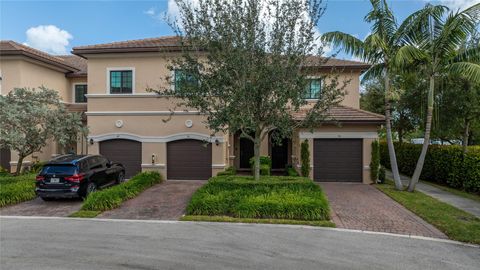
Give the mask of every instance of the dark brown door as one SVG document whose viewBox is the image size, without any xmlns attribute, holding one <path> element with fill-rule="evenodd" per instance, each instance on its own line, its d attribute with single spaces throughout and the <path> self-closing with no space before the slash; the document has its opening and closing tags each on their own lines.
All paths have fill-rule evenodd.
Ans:
<svg viewBox="0 0 480 270">
<path fill-rule="evenodd" d="M 212 144 L 197 140 L 185 140 L 180 140 L 167 143 L 167 178 L 173 180 L 205 180 L 210 178 L 212 173 L 212 150 L 211 145 Z"/>
<path fill-rule="evenodd" d="M 275 142 L 270 142 L 271 146 L 272 169 L 285 169 L 285 168 L 288 163 L 288 156 L 289 140 L 288 138 L 284 138 L 281 143 L 281 145 L 280 145 Z"/>
<path fill-rule="evenodd" d="M 337 182 L 362 182 L 362 153 L 363 149 L 362 144 L 362 139 L 314 139 L 314 158 L 313 162 L 314 168 L 314 181 Z"/>
<path fill-rule="evenodd" d="M 254 144 L 250 139 L 244 138 L 240 138 L 240 168 L 244 169 L 246 168 L 250 169 L 250 160 L 254 155 Z"/>
<path fill-rule="evenodd" d="M 141 172 L 142 150 L 142 146 L 141 142 L 131 140 L 121 139 L 114 139 L 100 142 L 100 154 L 106 157 L 113 162 L 117 162 L 122 164 L 125 168 L 125 177 L 130 178 L 135 175 Z"/>
<path fill-rule="evenodd" d="M 10 149 L 0 149 L 0 167 L 7 170 L 8 171 L 10 171 L 10 166 L 11 156 Z"/>
</svg>

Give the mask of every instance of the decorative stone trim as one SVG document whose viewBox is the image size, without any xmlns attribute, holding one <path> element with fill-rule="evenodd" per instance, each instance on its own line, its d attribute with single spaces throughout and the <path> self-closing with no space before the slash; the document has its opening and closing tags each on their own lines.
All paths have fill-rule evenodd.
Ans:
<svg viewBox="0 0 480 270">
<path fill-rule="evenodd" d="M 302 139 L 315 139 L 320 138 L 331 139 L 340 138 L 338 139 L 361 138 L 374 139 L 378 138 L 378 136 L 377 132 L 300 132 L 299 134 L 299 138 Z"/>
<path fill-rule="evenodd" d="M 144 168 L 157 168 L 162 169 L 166 168 L 166 164 L 141 164 L 141 167 Z"/>
<path fill-rule="evenodd" d="M 142 142 L 164 142 L 162 143 L 173 141 L 185 139 L 190 139 L 206 141 L 214 144 L 217 139 L 219 143 L 224 143 L 224 138 L 221 136 L 215 136 L 211 137 L 210 135 L 192 132 L 186 132 L 184 133 L 179 133 L 166 136 L 142 136 L 134 134 L 128 133 L 110 133 L 98 135 L 92 136 L 94 135 L 88 137 L 89 141 L 91 139 L 95 142 L 99 142 L 107 140 L 116 139 L 125 139 L 137 141 Z"/>
<path fill-rule="evenodd" d="M 212 164 L 212 168 L 217 169 L 222 169 L 226 167 L 226 164 Z"/>
</svg>

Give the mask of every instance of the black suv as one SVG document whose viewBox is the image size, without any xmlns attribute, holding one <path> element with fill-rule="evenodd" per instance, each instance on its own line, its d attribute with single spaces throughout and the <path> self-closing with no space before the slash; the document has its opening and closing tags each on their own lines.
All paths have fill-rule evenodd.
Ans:
<svg viewBox="0 0 480 270">
<path fill-rule="evenodd" d="M 107 158 L 99 155 L 63 155 L 51 160 L 45 164 L 40 172 L 36 177 L 36 194 L 46 201 L 52 198 L 61 198 L 86 197 L 90 193 L 98 189 L 123 182 L 125 174 L 125 169 L 122 164 L 110 162 Z"/>
</svg>

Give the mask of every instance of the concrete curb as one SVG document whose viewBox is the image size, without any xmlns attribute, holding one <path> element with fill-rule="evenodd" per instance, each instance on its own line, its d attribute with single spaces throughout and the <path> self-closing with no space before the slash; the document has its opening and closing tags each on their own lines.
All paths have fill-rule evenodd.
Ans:
<svg viewBox="0 0 480 270">
<path fill-rule="evenodd" d="M 238 226 L 265 226 L 283 228 L 287 228 L 319 230 L 333 231 L 355 233 L 360 233 L 374 235 L 381 235 L 395 237 L 438 242 L 452 244 L 469 247 L 480 248 L 480 245 L 465 243 L 453 240 L 443 239 L 428 237 L 412 235 L 396 234 L 392 233 L 357 230 L 340 228 L 320 227 L 304 225 L 276 224 L 245 223 L 225 222 L 192 221 L 161 220 L 143 220 L 121 219 L 90 218 L 60 217 L 27 216 L 26 216 L 0 216 L 0 219 L 13 219 L 36 220 L 62 220 L 81 221 L 108 222 L 131 223 L 169 224 L 177 224 L 186 223 L 198 225 L 203 224 L 220 224 Z"/>
</svg>

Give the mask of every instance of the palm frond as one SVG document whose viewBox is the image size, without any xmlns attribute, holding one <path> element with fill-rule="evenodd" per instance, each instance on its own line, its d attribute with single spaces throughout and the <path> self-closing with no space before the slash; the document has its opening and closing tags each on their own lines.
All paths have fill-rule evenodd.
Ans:
<svg viewBox="0 0 480 270">
<path fill-rule="evenodd" d="M 459 51 L 457 56 L 451 61 L 455 62 L 470 62 L 480 64 L 480 44 L 475 47 L 469 48 Z"/>
<path fill-rule="evenodd" d="M 364 19 L 367 23 L 372 23 L 372 28 L 371 26 L 372 33 L 378 34 L 380 36 L 385 40 L 391 40 L 397 30 L 398 26 L 394 15 L 392 11 L 387 4 L 386 0 L 371 0 L 372 10 L 368 12 Z"/>
<path fill-rule="evenodd" d="M 397 52 L 394 59 L 393 60 L 394 64 L 399 67 L 404 67 L 415 62 L 422 62 L 428 60 L 428 56 L 423 50 L 411 45 L 405 45 L 400 48 Z"/>
<path fill-rule="evenodd" d="M 364 42 L 357 38 L 349 34 L 338 31 L 328 32 L 323 34 L 321 38 L 323 42 L 331 44 L 336 47 L 340 47 L 345 53 L 353 55 L 357 57 L 363 58 L 364 46 Z"/>
<path fill-rule="evenodd" d="M 380 78 L 384 74 L 385 68 L 386 67 L 384 63 L 380 63 L 378 64 L 372 65 L 364 74 L 362 79 L 362 83 L 376 78 Z"/>
<path fill-rule="evenodd" d="M 452 74 L 464 77 L 475 82 L 479 83 L 480 81 L 480 64 L 468 62 L 456 62 L 458 63 L 454 63 L 449 66 L 447 71 Z"/>
</svg>

